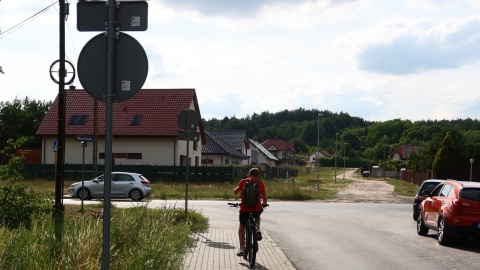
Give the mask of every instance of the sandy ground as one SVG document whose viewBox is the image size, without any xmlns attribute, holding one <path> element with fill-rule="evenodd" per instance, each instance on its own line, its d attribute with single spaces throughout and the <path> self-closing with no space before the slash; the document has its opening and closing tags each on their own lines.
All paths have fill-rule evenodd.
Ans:
<svg viewBox="0 0 480 270">
<path fill-rule="evenodd" d="M 365 180 L 352 176 L 356 173 L 352 170 L 346 172 L 345 178 L 352 181 L 347 187 L 342 189 L 333 199 L 327 200 L 325 202 L 367 203 L 398 203 L 400 204 L 413 202 L 413 197 L 403 197 L 397 196 L 394 192 L 394 187 L 386 182 L 377 180 Z M 343 178 L 343 174 L 337 175 L 337 177 Z"/>
</svg>

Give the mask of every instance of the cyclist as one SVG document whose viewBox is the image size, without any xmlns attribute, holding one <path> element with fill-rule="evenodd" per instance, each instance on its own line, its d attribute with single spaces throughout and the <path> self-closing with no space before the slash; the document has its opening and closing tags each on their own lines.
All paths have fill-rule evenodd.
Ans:
<svg viewBox="0 0 480 270">
<path fill-rule="evenodd" d="M 257 227 L 256 237 L 259 242 L 262 238 L 262 234 L 260 228 L 260 224 L 261 220 L 260 216 L 263 211 L 263 207 L 267 205 L 267 197 L 265 187 L 262 181 L 259 180 L 259 172 L 258 168 L 252 168 L 249 172 L 248 177 L 241 180 L 238 185 L 234 190 L 234 194 L 241 193 L 241 201 L 239 213 L 239 219 L 240 223 L 238 232 L 240 244 L 240 247 L 235 255 L 239 256 L 243 256 L 245 252 L 245 226 L 247 222 L 250 212 L 256 221 Z M 258 187 L 258 192 L 257 196 L 256 205 L 252 207 L 247 207 L 245 204 L 245 185 L 248 184 L 254 183 L 256 180 Z"/>
</svg>

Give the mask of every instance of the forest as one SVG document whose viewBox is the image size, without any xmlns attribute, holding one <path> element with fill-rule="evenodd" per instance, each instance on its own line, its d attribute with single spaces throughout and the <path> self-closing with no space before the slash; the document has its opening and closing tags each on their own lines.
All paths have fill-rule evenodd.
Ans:
<svg viewBox="0 0 480 270">
<path fill-rule="evenodd" d="M 287 142 L 294 142 L 297 155 L 296 163 L 300 164 L 307 159 L 308 155 L 315 152 L 318 143 L 320 149 L 339 156 L 344 155 L 350 159 L 360 159 L 384 167 L 397 170 L 401 167 L 418 171 L 467 169 L 471 166 L 470 159 L 480 160 L 480 121 L 476 119 L 436 120 L 415 121 L 396 119 L 379 122 L 367 121 L 361 118 L 352 116 L 345 112 L 335 113 L 330 111 L 310 110 L 301 108 L 294 110 L 286 110 L 275 113 L 264 112 L 243 118 L 225 117 L 221 120 L 217 119 L 203 120 L 205 128 L 209 130 L 246 130 L 248 137 L 259 142 L 263 142 L 268 139 L 282 139 Z M 388 154 L 403 145 L 423 146 L 422 150 L 409 156 L 408 164 L 404 164 L 388 159 Z"/>
<path fill-rule="evenodd" d="M 316 151 L 318 142 L 320 149 L 339 156 L 344 156 L 351 160 L 357 159 L 384 167 L 388 166 L 395 170 L 404 167 L 418 171 L 437 170 L 468 169 L 471 165 L 469 159 L 480 160 L 480 121 L 476 119 L 436 120 L 415 121 L 396 119 L 381 122 L 367 121 L 361 118 L 352 116 L 344 112 L 336 113 L 326 110 L 309 110 L 301 108 L 294 110 L 284 110 L 276 113 L 264 112 L 259 114 L 255 113 L 242 118 L 232 117 L 225 117 L 221 119 L 201 119 L 206 130 L 245 130 L 248 137 L 261 143 L 268 139 L 281 139 L 295 144 L 296 163 L 301 166 L 310 154 Z M 35 100 L 26 97 L 22 99 L 16 98 L 11 101 L 0 102 L 0 149 L 4 148 L 8 139 L 27 138 L 26 147 L 41 147 L 41 138 L 37 137 L 35 133 L 52 102 Z M 388 154 L 403 145 L 423 146 L 422 150 L 408 157 L 409 161 L 406 165 L 388 159 Z M 480 168 L 475 162 L 473 167 Z"/>
</svg>

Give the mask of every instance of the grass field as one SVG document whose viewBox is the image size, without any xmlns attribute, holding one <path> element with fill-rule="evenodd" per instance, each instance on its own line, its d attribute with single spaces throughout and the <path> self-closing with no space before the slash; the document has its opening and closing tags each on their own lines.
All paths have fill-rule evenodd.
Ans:
<svg viewBox="0 0 480 270">
<path fill-rule="evenodd" d="M 299 168 L 300 174 L 294 178 L 284 179 L 264 180 L 267 190 L 267 195 L 270 199 L 285 200 L 323 200 L 332 198 L 341 189 L 347 186 L 351 180 L 343 179 L 343 170 L 338 169 L 337 172 L 336 182 L 334 168 L 322 167 L 319 172 L 320 180 L 317 185 L 317 173 L 315 169 L 307 170 L 303 168 Z M 189 199 L 235 199 L 240 197 L 233 194 L 233 190 L 239 182 L 208 182 L 198 183 L 194 179 L 190 179 L 188 189 Z M 185 182 L 171 182 L 154 179 L 150 179 L 153 194 L 150 199 L 185 199 L 185 194 L 186 186 Z M 418 186 L 396 179 L 389 179 L 363 178 L 357 174 L 354 175 L 364 180 L 379 181 L 385 181 L 395 187 L 395 191 L 397 195 L 406 196 L 413 196 L 418 189 Z M 55 181 L 39 180 L 30 180 L 24 182 L 28 187 L 40 192 L 54 193 L 55 187 Z M 74 181 L 66 179 L 64 186 L 64 194 L 68 195 L 68 188 Z"/>
</svg>

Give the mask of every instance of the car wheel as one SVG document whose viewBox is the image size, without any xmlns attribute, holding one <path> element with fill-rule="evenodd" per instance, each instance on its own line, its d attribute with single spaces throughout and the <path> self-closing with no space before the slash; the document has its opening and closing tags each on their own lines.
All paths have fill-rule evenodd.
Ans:
<svg viewBox="0 0 480 270">
<path fill-rule="evenodd" d="M 129 197 L 134 201 L 141 201 L 143 198 L 143 194 L 140 190 L 136 189 L 133 189 L 130 193 Z"/>
<path fill-rule="evenodd" d="M 442 217 L 440 217 L 437 224 L 437 239 L 439 244 L 442 245 L 446 245 L 450 242 L 451 238 L 451 235 L 447 233 L 445 219 Z"/>
<path fill-rule="evenodd" d="M 91 195 L 90 191 L 86 188 L 80 188 L 77 193 L 77 197 L 78 197 L 82 200 L 89 200 L 91 199 Z"/>
<path fill-rule="evenodd" d="M 417 234 L 422 236 L 426 236 L 428 233 L 429 229 L 425 226 L 422 215 L 422 211 L 420 210 L 418 215 L 417 218 Z"/>
</svg>

